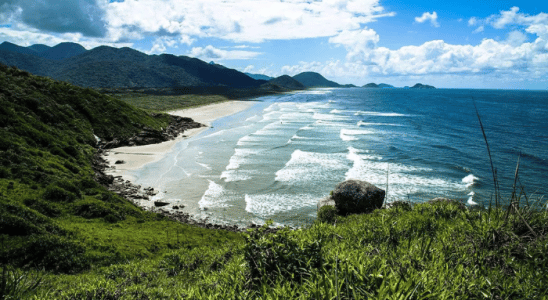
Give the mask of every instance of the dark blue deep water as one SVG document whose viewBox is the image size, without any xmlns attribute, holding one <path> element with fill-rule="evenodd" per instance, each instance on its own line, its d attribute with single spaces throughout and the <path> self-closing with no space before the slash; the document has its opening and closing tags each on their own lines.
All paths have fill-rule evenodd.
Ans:
<svg viewBox="0 0 548 300">
<path fill-rule="evenodd" d="M 321 90 L 264 98 L 250 109 L 215 122 L 213 128 L 178 145 L 170 156 L 135 173 L 138 182 L 168 190 L 160 198 L 184 205 L 189 212 L 221 222 L 235 223 L 260 222 L 271 219 L 280 224 L 289 224 L 298 219 L 315 217 L 317 201 L 328 194 L 339 182 L 352 178 L 368 181 L 382 188 L 388 187 L 387 201 L 402 200 L 421 202 L 437 197 L 455 198 L 471 204 L 487 205 L 493 196 L 493 178 L 486 146 L 474 107 L 474 101 L 483 123 L 503 196 L 506 200 L 511 192 L 516 164 L 520 156 L 519 181 L 530 199 L 538 199 L 548 193 L 548 92 L 542 91 L 372 89 L 354 88 Z"/>
</svg>

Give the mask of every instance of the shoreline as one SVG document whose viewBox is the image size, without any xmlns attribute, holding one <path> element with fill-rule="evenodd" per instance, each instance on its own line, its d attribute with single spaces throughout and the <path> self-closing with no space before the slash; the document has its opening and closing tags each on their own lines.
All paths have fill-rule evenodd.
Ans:
<svg viewBox="0 0 548 300">
<path fill-rule="evenodd" d="M 131 181 L 136 179 L 128 173 L 141 168 L 148 164 L 159 161 L 172 151 L 173 147 L 179 142 L 192 137 L 211 127 L 211 123 L 220 118 L 226 117 L 245 110 L 255 104 L 255 101 L 230 100 L 224 102 L 214 103 L 202 106 L 170 111 L 166 113 L 176 116 L 192 118 L 194 121 L 205 125 L 205 127 L 195 128 L 184 131 L 185 132 L 172 140 L 156 144 L 152 144 L 139 146 L 127 146 L 109 149 L 103 152 L 102 158 L 106 161 L 108 166 L 105 170 L 105 174 Z"/>
</svg>

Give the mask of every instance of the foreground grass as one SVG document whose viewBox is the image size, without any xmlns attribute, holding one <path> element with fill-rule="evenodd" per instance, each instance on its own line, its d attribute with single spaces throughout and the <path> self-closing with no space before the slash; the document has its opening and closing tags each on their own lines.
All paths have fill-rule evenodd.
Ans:
<svg viewBox="0 0 548 300">
<path fill-rule="evenodd" d="M 135 93 L 131 93 L 127 94 L 122 94 L 114 96 L 133 106 L 150 111 L 161 112 L 200 106 L 227 101 L 229 100 L 227 97 L 218 95 L 179 95 L 175 96 L 157 95 L 151 95 Z"/>
<path fill-rule="evenodd" d="M 173 244 L 172 249 L 142 260 L 135 260 L 98 268 L 76 275 L 46 275 L 34 297 L 38 299 L 456 299 L 548 299 L 548 260 L 545 254 L 548 250 L 548 217 L 546 212 L 533 211 L 523 208 L 508 215 L 504 209 L 470 210 L 457 203 L 441 202 L 399 206 L 395 208 L 378 210 L 368 215 L 355 215 L 338 219 L 335 225 L 318 222 L 305 229 L 293 230 L 283 229 L 273 233 L 266 233 L 264 228 L 244 234 L 245 241 L 237 239 L 220 247 L 213 241 L 194 246 Z M 533 231 L 527 228 L 520 214 L 526 217 L 526 222 Z"/>
</svg>

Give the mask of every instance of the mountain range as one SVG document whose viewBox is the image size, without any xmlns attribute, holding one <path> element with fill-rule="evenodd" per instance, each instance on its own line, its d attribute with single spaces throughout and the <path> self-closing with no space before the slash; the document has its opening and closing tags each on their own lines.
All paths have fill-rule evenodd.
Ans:
<svg viewBox="0 0 548 300">
<path fill-rule="evenodd" d="M 52 47 L 40 44 L 24 47 L 9 42 L 0 43 L 0 63 L 27 71 L 36 75 L 45 76 L 84 87 L 113 89 L 126 88 L 169 88 L 192 87 L 200 89 L 208 88 L 255 89 L 275 92 L 320 87 L 356 87 L 352 84 L 342 85 L 327 79 L 317 72 L 303 72 L 292 77 L 285 75 L 275 78 L 261 74 L 244 73 L 212 62 L 208 63 L 198 59 L 186 56 L 177 56 L 169 54 L 149 55 L 128 47 L 120 48 L 101 46 L 88 50 L 76 43 L 61 43 Z M 363 87 L 394 87 L 390 85 L 370 83 Z M 412 88 L 433 88 L 427 85 L 418 84 Z"/>
</svg>

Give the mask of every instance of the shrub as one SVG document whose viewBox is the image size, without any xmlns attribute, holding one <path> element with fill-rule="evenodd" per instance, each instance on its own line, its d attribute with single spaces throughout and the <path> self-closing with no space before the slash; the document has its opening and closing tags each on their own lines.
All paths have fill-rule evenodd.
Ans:
<svg viewBox="0 0 548 300">
<path fill-rule="evenodd" d="M 90 263 L 85 252 L 85 248 L 77 243 L 66 238 L 49 234 L 47 235 L 31 235 L 23 246 L 12 250 L 8 252 L 7 257 L 12 263 L 21 266 L 29 266 L 40 269 L 42 268 L 47 271 L 52 271 L 58 273 L 75 273 L 90 268 Z M 25 253 L 24 257 L 20 253 Z"/>
<path fill-rule="evenodd" d="M 61 214 L 61 210 L 53 203 L 50 203 L 36 199 L 29 198 L 24 200 L 24 204 L 30 208 L 34 209 L 40 213 L 49 217 L 57 217 Z"/>
<path fill-rule="evenodd" d="M 86 199 L 88 200 L 81 201 L 75 204 L 73 210 L 74 214 L 88 219 L 97 218 L 105 218 L 106 221 L 113 223 L 124 219 L 120 214 L 108 207 L 103 203 L 96 200 Z"/>
<path fill-rule="evenodd" d="M 43 194 L 43 199 L 58 202 L 73 202 L 78 197 L 73 193 L 68 191 L 58 186 L 54 185 L 49 185 L 46 189 Z"/>
<path fill-rule="evenodd" d="M 319 222 L 333 224 L 335 221 L 337 216 L 335 207 L 334 207 L 330 205 L 326 205 L 322 207 L 321 207 L 319 211 L 318 210 L 317 218 Z"/>
<path fill-rule="evenodd" d="M 267 224 L 260 228 L 253 230 L 248 230 L 248 233 L 244 235 L 246 243 L 244 249 L 244 256 L 249 268 L 249 274 L 251 282 L 256 284 L 264 280 L 274 280 L 280 276 L 291 281 L 301 281 L 310 274 L 312 268 L 320 268 L 323 262 L 321 250 L 321 244 L 319 241 L 309 242 L 303 242 L 293 235 L 291 230 L 286 227 L 278 230 L 274 233 L 269 233 L 269 227 L 271 220 Z"/>
</svg>

